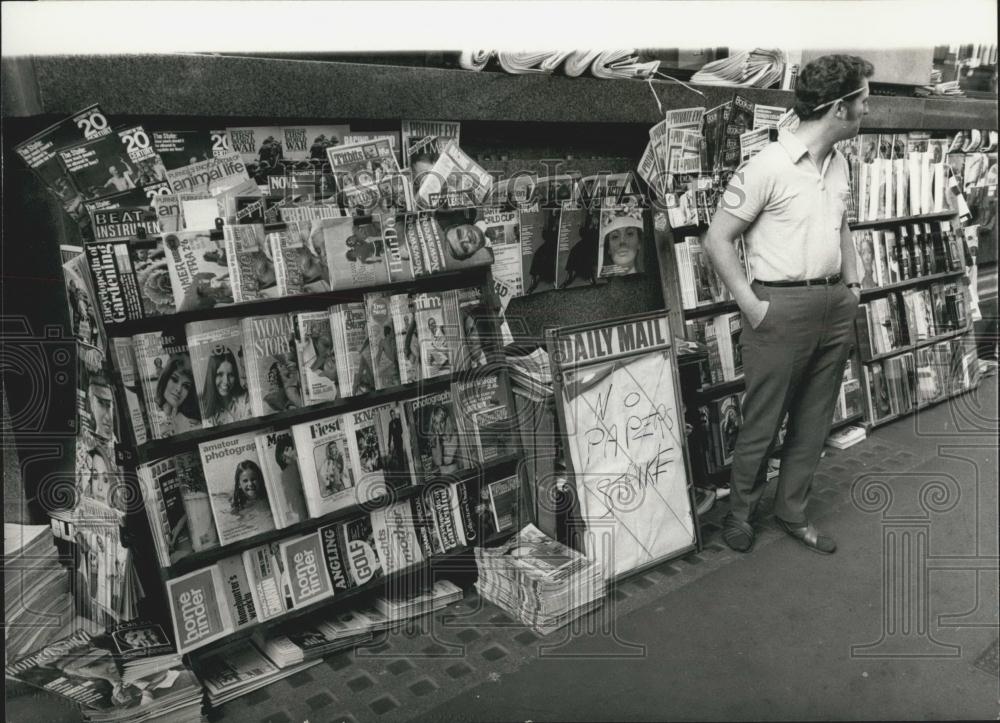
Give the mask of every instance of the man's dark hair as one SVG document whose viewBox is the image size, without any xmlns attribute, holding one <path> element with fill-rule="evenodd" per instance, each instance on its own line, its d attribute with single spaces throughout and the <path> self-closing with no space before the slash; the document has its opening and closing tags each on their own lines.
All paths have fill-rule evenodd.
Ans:
<svg viewBox="0 0 1000 723">
<path fill-rule="evenodd" d="M 861 88 L 863 80 L 872 76 L 874 72 L 874 65 L 858 56 L 836 54 L 823 56 L 808 63 L 802 70 L 797 80 L 795 91 L 795 113 L 803 122 L 820 117 L 829 110 L 829 106 L 814 110 L 818 106 L 837 99 Z"/>
</svg>

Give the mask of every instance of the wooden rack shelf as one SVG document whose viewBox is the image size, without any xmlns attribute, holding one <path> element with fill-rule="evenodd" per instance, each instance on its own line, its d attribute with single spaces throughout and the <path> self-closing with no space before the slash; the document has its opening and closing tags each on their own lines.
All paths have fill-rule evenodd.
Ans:
<svg viewBox="0 0 1000 723">
<path fill-rule="evenodd" d="M 861 222 L 854 222 L 849 225 L 852 230 L 897 226 L 910 223 L 916 223 L 945 220 L 949 219 L 955 216 L 955 212 L 951 210 L 893 218 L 868 220 Z"/>
<path fill-rule="evenodd" d="M 317 518 L 312 518 L 290 526 L 273 530 L 225 545 L 186 556 L 168 568 L 161 568 L 163 580 L 170 579 L 228 557 L 262 545 L 314 531 L 322 526 L 350 519 L 361 514 L 367 514 L 373 509 L 380 509 L 391 503 L 410 499 L 434 484 L 480 479 L 488 472 L 495 472 L 514 466 L 520 460 L 520 455 L 507 455 L 459 472 L 453 475 L 410 485 L 393 491 L 388 495 L 342 509 Z"/>
<path fill-rule="evenodd" d="M 863 301 L 870 298 L 909 288 L 922 285 L 930 282 L 943 280 L 960 277 L 966 273 L 962 270 L 949 271 L 911 278 L 889 285 L 866 289 L 861 290 L 861 297 Z"/>
<path fill-rule="evenodd" d="M 739 311 L 737 303 L 733 300 L 717 302 L 696 307 L 692 309 L 684 309 L 684 315 L 686 319 L 700 318 L 707 316 L 712 316 L 725 313 Z"/>
<path fill-rule="evenodd" d="M 975 385 L 967 389 L 956 390 L 945 394 L 935 399 L 923 402 L 904 412 L 894 413 L 889 416 L 876 421 L 872 421 L 868 423 L 870 429 L 879 427 L 915 413 L 932 406 L 936 405 L 977 389 L 979 385 Z"/>
<path fill-rule="evenodd" d="M 973 327 L 970 325 L 962 329 L 949 332 L 942 334 L 896 349 L 873 356 L 869 359 L 862 359 L 863 364 L 869 364 L 881 361 L 885 359 L 909 352 L 944 341 L 964 335 L 972 331 Z"/>
</svg>

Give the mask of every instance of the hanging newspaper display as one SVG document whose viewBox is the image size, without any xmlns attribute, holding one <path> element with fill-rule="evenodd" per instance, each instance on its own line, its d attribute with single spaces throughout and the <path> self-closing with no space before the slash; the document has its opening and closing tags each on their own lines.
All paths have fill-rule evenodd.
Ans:
<svg viewBox="0 0 1000 723">
<path fill-rule="evenodd" d="M 552 330 L 546 340 L 553 367 L 557 410 L 584 523 L 584 553 L 604 563 L 607 578 L 616 578 L 691 549 L 696 545 L 696 525 L 689 492 L 683 417 L 680 410 L 675 356 L 666 313 L 659 312 Z"/>
</svg>

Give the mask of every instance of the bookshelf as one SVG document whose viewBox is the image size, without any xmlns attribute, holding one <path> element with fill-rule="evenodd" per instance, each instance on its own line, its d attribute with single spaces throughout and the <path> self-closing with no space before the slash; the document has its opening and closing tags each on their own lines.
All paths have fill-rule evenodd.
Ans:
<svg viewBox="0 0 1000 723">
<path fill-rule="evenodd" d="M 862 361 L 867 364 L 880 361 L 924 347 L 933 345 L 940 342 L 960 337 L 969 333 L 973 330 L 971 324 L 964 328 L 937 335 L 887 352 L 874 355 L 870 358 Z"/>
<path fill-rule="evenodd" d="M 853 222 L 849 224 L 851 230 L 858 230 L 897 226 L 909 223 L 915 223 L 946 220 L 955 217 L 955 212 L 951 210 L 932 213 L 913 215 L 901 217 L 877 219 L 860 222 Z"/>
</svg>

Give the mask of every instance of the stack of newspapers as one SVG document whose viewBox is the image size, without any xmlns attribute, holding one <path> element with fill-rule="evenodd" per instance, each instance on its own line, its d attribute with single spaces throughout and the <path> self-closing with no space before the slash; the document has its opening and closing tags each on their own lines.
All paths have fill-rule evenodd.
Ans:
<svg viewBox="0 0 1000 723">
<path fill-rule="evenodd" d="M 595 78 L 622 79 L 644 79 L 652 77 L 659 69 L 660 61 L 656 60 L 643 62 L 635 49 L 620 49 L 607 51 L 591 50 L 559 51 L 496 51 L 497 62 L 502 70 L 511 74 L 551 74 L 561 67 L 563 73 L 572 77 L 581 76 L 589 70 Z M 487 50 L 462 51 L 459 60 L 460 66 L 469 70 L 479 71 L 486 67 L 493 53 Z"/>
<path fill-rule="evenodd" d="M 73 617 L 73 601 L 69 594 L 70 584 L 69 571 L 59 562 L 50 525 L 24 525 L 5 522 L 4 567 L 5 599 L 5 659 L 21 656 L 44 645 L 56 635 Z"/>
<path fill-rule="evenodd" d="M 461 589 L 451 581 L 445 580 L 438 580 L 431 587 L 415 592 L 408 592 L 390 590 L 375 600 L 375 608 L 384 615 L 389 624 L 416 617 L 439 610 L 460 600 L 463 594 Z"/>
<path fill-rule="evenodd" d="M 475 548 L 479 577 L 476 586 L 480 595 L 530 627 L 540 635 L 546 635 L 601 606 L 605 595 L 605 581 L 603 567 L 580 553 L 545 535 L 533 525 L 529 524 L 503 545 L 492 548 Z"/>
<path fill-rule="evenodd" d="M 691 82 L 695 84 L 710 85 L 721 85 L 769 88 L 781 82 L 784 73 L 785 57 L 782 51 L 777 49 L 758 49 L 751 51 L 741 51 L 727 57 L 708 63 L 692 76 Z"/>
<path fill-rule="evenodd" d="M 292 621 L 278 630 L 270 633 L 259 641 L 262 649 L 270 659 L 282 668 L 309 660 L 321 658 L 334 652 L 358 646 L 372 639 L 374 630 L 378 630 L 381 620 L 372 618 L 359 610 L 348 610 L 339 612 L 315 615 Z"/>
<path fill-rule="evenodd" d="M 25 658 L 8 664 L 5 669 L 5 675 L 79 704 L 82 720 L 98 722 L 159 720 L 175 722 L 200 721 L 203 690 L 192 670 L 183 663 L 161 626 L 147 621 L 136 620 L 118 624 L 99 636 L 83 631 L 53 643 Z"/>
<path fill-rule="evenodd" d="M 218 648 L 203 652 L 196 656 L 193 665 L 205 689 L 209 706 L 216 707 L 285 678 L 322 662 L 319 658 L 284 666 L 264 652 L 258 642 L 245 638 Z"/>
</svg>

